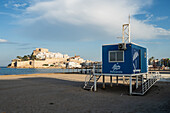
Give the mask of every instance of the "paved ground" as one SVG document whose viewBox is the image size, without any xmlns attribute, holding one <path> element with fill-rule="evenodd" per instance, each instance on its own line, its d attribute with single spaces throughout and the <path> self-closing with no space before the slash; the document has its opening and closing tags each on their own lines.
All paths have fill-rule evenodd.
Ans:
<svg viewBox="0 0 170 113">
<path fill-rule="evenodd" d="M 99 84 L 97 92 L 92 92 L 84 90 L 82 88 L 85 75 L 53 74 L 45 75 L 41 74 L 41 75 L 17 76 L 1 76 L 0 81 L 0 113 L 96 113 L 144 113 L 142 112 L 149 113 L 170 113 L 170 82 L 164 82 L 156 83 L 149 91 L 146 95 L 142 96 L 128 96 L 128 86 L 121 85 L 117 86 L 115 84 L 113 88 L 109 88 L 109 84 L 107 84 L 107 88 L 105 90 L 101 88 L 101 84 Z"/>
</svg>

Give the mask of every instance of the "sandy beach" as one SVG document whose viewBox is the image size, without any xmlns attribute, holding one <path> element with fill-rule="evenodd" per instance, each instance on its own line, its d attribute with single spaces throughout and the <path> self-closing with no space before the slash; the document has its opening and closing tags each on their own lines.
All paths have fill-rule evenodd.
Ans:
<svg viewBox="0 0 170 113">
<path fill-rule="evenodd" d="M 98 83 L 98 92 L 93 92 L 82 89 L 82 87 L 84 84 L 84 79 L 86 75 L 78 74 L 31 74 L 29 75 L 8 75 L 0 76 L 0 113 L 144 113 L 142 112 L 149 113 L 170 113 L 170 82 L 158 82 L 143 96 L 128 96 L 128 86 L 119 84 L 121 85 L 116 86 L 115 83 L 112 88 L 106 83 L 106 89 L 102 89 L 102 84 Z"/>
</svg>

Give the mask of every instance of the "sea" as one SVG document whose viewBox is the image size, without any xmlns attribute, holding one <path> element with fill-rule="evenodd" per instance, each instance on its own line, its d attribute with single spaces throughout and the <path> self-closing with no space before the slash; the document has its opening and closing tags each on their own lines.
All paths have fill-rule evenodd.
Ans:
<svg viewBox="0 0 170 113">
<path fill-rule="evenodd" d="M 55 73 L 70 72 L 78 72 L 81 70 L 79 69 L 43 69 L 29 68 L 14 68 L 0 67 L 0 75 L 16 75 L 25 74 L 29 74 L 44 73 Z"/>
<path fill-rule="evenodd" d="M 15 75 L 26 74 L 30 74 L 45 73 L 56 73 L 71 72 L 79 72 L 82 70 L 80 69 L 48 69 L 50 68 L 45 69 L 29 68 L 13 68 L 1 67 L 0 65 L 0 75 Z M 160 72 L 161 76 L 160 82 L 161 81 L 166 81 L 170 82 L 170 71 L 163 71 L 165 72 Z M 87 70 L 83 69 L 83 73 Z"/>
</svg>

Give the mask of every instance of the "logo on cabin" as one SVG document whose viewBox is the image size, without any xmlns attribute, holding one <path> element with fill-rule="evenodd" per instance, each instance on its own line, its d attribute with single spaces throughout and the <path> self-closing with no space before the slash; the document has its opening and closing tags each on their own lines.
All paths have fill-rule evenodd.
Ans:
<svg viewBox="0 0 170 113">
<path fill-rule="evenodd" d="M 134 50 L 133 59 L 133 65 L 134 69 L 133 72 L 140 72 L 141 70 L 137 68 L 139 68 L 138 64 L 139 66 L 139 57 L 138 59 L 139 55 L 139 54 L 137 50 Z"/>
<path fill-rule="evenodd" d="M 119 71 L 121 67 L 118 63 L 116 64 L 114 64 L 111 71 L 109 72 L 112 73 L 124 73 L 121 71 Z"/>
<path fill-rule="evenodd" d="M 133 56 L 133 61 L 136 60 L 139 55 L 137 51 L 136 51 Z"/>
<path fill-rule="evenodd" d="M 114 70 L 112 71 L 119 70 L 120 69 L 120 65 L 117 64 L 119 63 L 115 64 L 114 64 L 112 68 Z"/>
</svg>

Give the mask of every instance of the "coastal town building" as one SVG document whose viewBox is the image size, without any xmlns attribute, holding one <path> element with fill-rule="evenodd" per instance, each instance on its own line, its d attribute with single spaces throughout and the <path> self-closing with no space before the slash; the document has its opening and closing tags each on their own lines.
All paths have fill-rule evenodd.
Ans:
<svg viewBox="0 0 170 113">
<path fill-rule="evenodd" d="M 28 59 L 20 59 L 22 58 L 12 60 L 11 64 L 7 67 L 14 68 L 81 68 L 82 66 L 81 64 L 83 63 L 87 64 L 85 63 L 93 63 L 93 61 L 87 60 L 85 60 L 79 56 L 70 57 L 68 54 L 62 54 L 58 52 L 57 53 L 49 52 L 48 49 L 42 48 L 36 48 L 36 50 L 33 50 L 33 52 L 31 56 L 35 56 L 35 59 L 33 59 L 29 57 L 26 58 Z"/>
<path fill-rule="evenodd" d="M 67 68 L 81 68 L 82 67 L 79 63 L 75 62 L 69 62 L 67 66 Z"/>
<path fill-rule="evenodd" d="M 156 70 L 154 69 L 159 70 L 169 70 L 170 68 L 170 58 L 163 58 L 159 60 L 160 59 L 154 59 L 154 57 L 151 57 L 148 61 L 149 65 L 148 66 L 150 70 Z"/>
<path fill-rule="evenodd" d="M 47 52 L 48 54 L 48 49 L 42 48 L 35 48 L 37 49 L 32 51 L 34 52 L 31 54 L 36 55 L 41 52 Z"/>
</svg>

